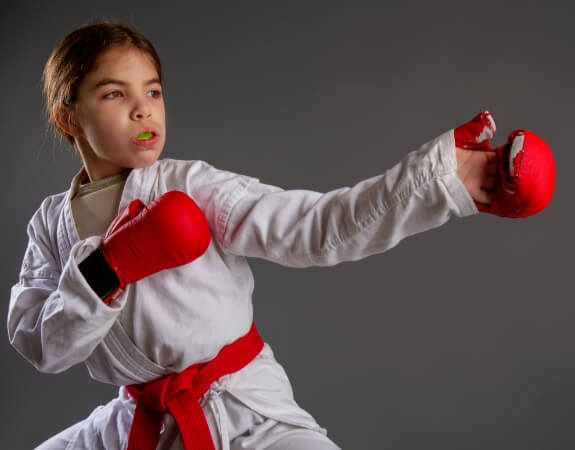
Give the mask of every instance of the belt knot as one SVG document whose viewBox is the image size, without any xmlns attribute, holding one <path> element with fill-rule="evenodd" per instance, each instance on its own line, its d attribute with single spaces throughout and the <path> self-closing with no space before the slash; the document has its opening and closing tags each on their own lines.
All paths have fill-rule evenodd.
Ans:
<svg viewBox="0 0 575 450">
<path fill-rule="evenodd" d="M 256 357 L 263 347 L 263 342 L 254 324 L 247 334 L 221 349 L 217 356 L 210 361 L 193 365 L 179 373 L 170 374 L 144 384 L 125 386 L 136 401 L 136 408 L 128 442 L 128 450 L 154 450 L 158 442 L 163 414 L 168 413 L 172 414 L 178 426 L 186 450 L 209 450 L 214 448 L 209 428 L 199 401 L 211 384 L 224 375 L 238 371 Z"/>
<path fill-rule="evenodd" d="M 199 369 L 193 366 L 182 372 L 171 374 L 145 384 L 140 392 L 141 401 L 146 409 L 158 413 L 166 413 L 169 409 L 169 401 L 182 391 L 187 391 L 194 395 L 196 390 L 201 390 L 200 385 L 196 386 L 198 379 Z M 197 397 L 197 395 L 192 396 Z"/>
</svg>

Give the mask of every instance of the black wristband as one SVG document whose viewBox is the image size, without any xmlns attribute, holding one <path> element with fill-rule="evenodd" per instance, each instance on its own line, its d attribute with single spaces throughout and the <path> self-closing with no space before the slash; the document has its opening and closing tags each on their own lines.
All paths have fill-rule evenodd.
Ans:
<svg viewBox="0 0 575 450">
<path fill-rule="evenodd" d="M 115 291 L 119 287 L 120 283 L 118 277 L 110 267 L 99 248 L 98 248 L 77 266 L 90 286 L 101 299 L 105 299 Z"/>
</svg>

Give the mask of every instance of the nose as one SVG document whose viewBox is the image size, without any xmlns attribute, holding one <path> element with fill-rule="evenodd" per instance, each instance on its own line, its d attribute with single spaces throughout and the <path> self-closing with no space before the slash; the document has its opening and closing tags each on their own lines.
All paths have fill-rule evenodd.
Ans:
<svg viewBox="0 0 575 450">
<path fill-rule="evenodd" d="M 141 120 L 150 117 L 152 112 L 150 106 L 145 99 L 137 99 L 134 104 L 130 114 L 132 120 Z"/>
</svg>

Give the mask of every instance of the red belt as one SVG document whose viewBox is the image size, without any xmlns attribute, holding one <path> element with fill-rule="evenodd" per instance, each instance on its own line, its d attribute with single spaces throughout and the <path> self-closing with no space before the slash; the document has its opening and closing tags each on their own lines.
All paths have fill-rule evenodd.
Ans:
<svg viewBox="0 0 575 450">
<path fill-rule="evenodd" d="M 179 428 L 186 450 L 206 450 L 215 449 L 207 422 L 200 405 L 199 400 L 212 383 L 224 375 L 238 371 L 254 359 L 262 349 L 264 343 L 253 324 L 248 333 L 222 349 L 215 358 L 207 362 L 193 365 L 181 372 L 172 374 L 147 383 L 125 386 L 137 403 L 129 437 L 128 450 L 155 450 L 158 442 L 164 414 L 168 412 L 172 414 Z"/>
</svg>

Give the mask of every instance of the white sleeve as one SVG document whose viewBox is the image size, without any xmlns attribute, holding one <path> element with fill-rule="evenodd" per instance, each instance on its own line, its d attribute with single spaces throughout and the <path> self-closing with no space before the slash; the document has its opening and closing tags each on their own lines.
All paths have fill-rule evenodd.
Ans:
<svg viewBox="0 0 575 450">
<path fill-rule="evenodd" d="M 224 248 L 231 253 L 252 257 L 260 257 L 291 267 L 324 266 L 355 260 L 390 249 L 406 237 L 438 226 L 446 222 L 451 215 L 462 216 L 477 213 L 477 209 L 456 172 L 457 166 L 452 129 L 407 155 L 402 161 L 381 175 L 362 181 L 351 187 L 340 188 L 323 194 L 304 190 L 285 190 L 255 182 L 251 183 L 230 210 L 225 226 L 221 233 Z"/>
<path fill-rule="evenodd" d="M 8 333 L 11 344 L 40 371 L 54 373 L 60 372 L 79 362 L 85 361 L 109 331 L 121 309 L 124 295 L 108 306 L 93 292 L 78 269 L 78 263 L 99 245 L 100 238 L 94 237 L 77 243 L 72 249 L 71 256 L 60 273 L 45 221 L 46 206 L 44 204 L 32 218 L 28 226 L 29 243 L 26 250 L 18 283 L 12 287 L 8 316 Z"/>
</svg>

